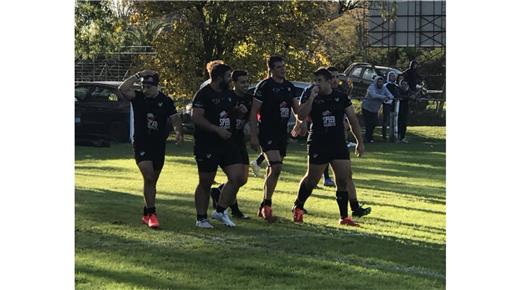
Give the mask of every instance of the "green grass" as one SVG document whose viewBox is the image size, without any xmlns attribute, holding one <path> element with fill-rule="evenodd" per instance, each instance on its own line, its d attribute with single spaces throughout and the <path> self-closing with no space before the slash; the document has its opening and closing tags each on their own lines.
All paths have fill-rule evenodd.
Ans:
<svg viewBox="0 0 520 290">
<path fill-rule="evenodd" d="M 315 190 L 305 206 L 311 213 L 305 216 L 305 225 L 296 225 L 291 222 L 291 206 L 296 194 L 298 183 L 306 169 L 305 143 L 301 142 L 290 145 L 281 178 L 273 199 L 274 213 L 281 218 L 276 224 L 268 224 L 257 218 L 247 221 L 238 221 L 235 229 L 229 229 L 215 222 L 215 229 L 205 230 L 196 228 L 193 192 L 197 182 L 197 173 L 192 153 L 192 144 L 189 140 L 182 145 L 168 144 L 166 162 L 158 186 L 157 206 L 162 228 L 155 232 L 140 224 L 142 208 L 142 182 L 129 144 L 121 144 L 106 148 L 76 147 L 76 211 L 75 222 L 76 254 L 75 259 L 76 285 L 77 289 L 167 289 L 229 288 L 242 289 L 258 289 L 262 288 L 283 289 L 303 288 L 311 289 L 445 289 L 445 127 L 413 127 L 408 130 L 411 144 L 374 143 L 366 145 L 367 153 L 363 158 L 353 158 L 353 168 L 359 199 L 372 207 L 372 214 L 361 219 L 362 228 L 348 228 L 337 225 L 338 212 L 333 189 L 321 187 Z M 262 196 L 263 180 L 251 176 L 248 183 L 240 190 L 238 199 L 244 212 L 253 216 Z M 219 172 L 216 180 L 224 181 L 223 175 Z"/>
</svg>

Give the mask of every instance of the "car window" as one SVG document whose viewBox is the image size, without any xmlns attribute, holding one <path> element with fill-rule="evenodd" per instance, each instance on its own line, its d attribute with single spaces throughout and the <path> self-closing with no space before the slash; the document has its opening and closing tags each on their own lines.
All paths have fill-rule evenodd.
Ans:
<svg viewBox="0 0 520 290">
<path fill-rule="evenodd" d="M 118 98 L 116 94 L 111 90 L 107 88 L 103 87 L 95 87 L 87 101 L 94 102 L 117 102 Z"/>
<path fill-rule="evenodd" d="M 85 86 L 77 86 L 79 87 L 75 87 L 75 99 L 81 101 L 85 100 L 89 95 L 90 88 Z"/>
<path fill-rule="evenodd" d="M 372 81 L 375 77 L 377 75 L 374 69 L 370 68 L 366 68 L 363 74 L 363 79 L 365 80 Z"/>
<path fill-rule="evenodd" d="M 354 68 L 351 74 L 352 76 L 356 77 L 360 77 L 362 69 L 361 67 L 358 67 Z"/>
<path fill-rule="evenodd" d="M 386 77 L 388 73 L 389 72 L 391 71 L 388 69 L 376 69 L 377 74 L 384 77 L 386 81 Z"/>
</svg>

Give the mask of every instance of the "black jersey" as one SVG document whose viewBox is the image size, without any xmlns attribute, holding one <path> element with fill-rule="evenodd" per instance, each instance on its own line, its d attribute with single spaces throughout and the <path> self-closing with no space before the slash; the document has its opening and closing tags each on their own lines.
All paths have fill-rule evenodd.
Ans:
<svg viewBox="0 0 520 290">
<path fill-rule="evenodd" d="M 225 129 L 233 133 L 235 123 L 233 114 L 235 107 L 235 102 L 234 95 L 231 91 L 227 90 L 220 92 L 215 91 L 210 85 L 206 85 L 197 91 L 192 102 L 194 108 L 204 109 L 204 117 L 212 124 Z M 195 145 L 210 146 L 221 145 L 226 141 L 219 137 L 217 133 L 208 131 L 197 126 L 195 126 L 194 138 L 195 140 Z"/>
<path fill-rule="evenodd" d="M 311 118 L 312 124 L 309 131 L 308 142 L 316 144 L 318 143 L 327 144 L 344 144 L 345 140 L 344 124 L 345 114 L 345 109 L 352 105 L 350 99 L 343 93 L 337 90 L 333 90 L 331 94 L 327 95 L 319 95 L 314 99 L 311 111 L 309 115 Z M 302 94 L 301 103 L 304 103 L 308 100 L 309 94 Z"/>
<path fill-rule="evenodd" d="M 145 141 L 165 141 L 169 133 L 169 129 L 167 126 L 169 117 L 177 113 L 173 100 L 165 95 L 161 92 L 155 97 L 146 97 L 141 91 L 136 91 L 135 96 L 131 101 L 134 114 L 134 141 L 140 142 Z"/>
<path fill-rule="evenodd" d="M 292 104 L 295 98 L 297 98 L 295 86 L 290 82 L 284 79 L 283 83 L 277 83 L 272 78 L 268 78 L 258 84 L 255 90 L 255 98 L 263 103 L 260 110 L 260 122 L 259 126 L 260 134 L 269 135 L 282 138 L 287 136 L 287 126 L 291 113 Z"/>
<path fill-rule="evenodd" d="M 238 106 L 243 105 L 247 108 L 247 112 L 245 113 L 236 112 L 235 127 L 235 131 L 233 135 L 236 140 L 238 140 L 242 141 L 244 138 L 244 127 L 247 122 L 248 122 L 249 114 L 252 105 L 253 95 L 247 93 L 243 96 L 238 96 L 235 92 L 234 94 L 235 102 L 235 106 Z"/>
</svg>

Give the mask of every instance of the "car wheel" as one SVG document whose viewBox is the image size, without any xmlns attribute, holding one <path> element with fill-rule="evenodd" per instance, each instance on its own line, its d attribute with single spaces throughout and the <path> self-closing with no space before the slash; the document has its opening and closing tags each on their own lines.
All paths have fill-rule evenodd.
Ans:
<svg viewBox="0 0 520 290">
<path fill-rule="evenodd" d="M 110 122 L 109 131 L 109 136 L 111 140 L 119 142 L 127 142 L 129 138 L 129 130 L 128 125 L 123 122 L 116 121 L 111 123 Z"/>
</svg>

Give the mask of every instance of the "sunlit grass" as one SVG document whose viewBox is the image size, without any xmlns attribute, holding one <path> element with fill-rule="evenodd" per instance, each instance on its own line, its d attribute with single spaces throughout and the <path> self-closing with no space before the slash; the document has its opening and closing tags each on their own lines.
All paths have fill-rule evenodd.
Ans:
<svg viewBox="0 0 520 290">
<path fill-rule="evenodd" d="M 411 127 L 409 131 L 411 144 L 376 143 L 367 145 L 367 155 L 362 158 L 353 158 L 354 176 L 360 200 L 373 208 L 372 214 L 359 220 L 363 226 L 359 228 L 345 228 L 337 224 L 338 213 L 334 189 L 321 187 L 315 190 L 305 206 L 309 212 L 302 226 L 291 223 L 291 209 L 300 179 L 306 171 L 305 143 L 301 142 L 290 145 L 282 176 L 273 199 L 274 213 L 281 218 L 279 222 L 270 225 L 256 218 L 249 221 L 237 221 L 237 228 L 228 229 L 215 222 L 216 229 L 202 230 L 194 227 L 195 215 L 193 195 L 197 180 L 197 171 L 192 154 L 191 138 L 183 145 L 168 144 L 166 163 L 159 181 L 157 206 L 162 228 L 158 231 L 149 230 L 139 223 L 142 209 L 142 180 L 134 161 L 130 144 L 121 144 L 106 148 L 76 147 L 76 284 L 78 288 L 171 288 L 176 289 L 199 288 L 282 289 L 293 288 L 332 289 L 434 289 L 445 288 L 445 127 Z M 248 183 L 241 189 L 238 199 L 244 212 L 253 216 L 262 197 L 263 180 L 251 176 Z M 219 173 L 216 180 L 225 181 L 223 174 Z"/>
</svg>

